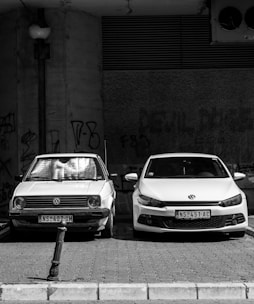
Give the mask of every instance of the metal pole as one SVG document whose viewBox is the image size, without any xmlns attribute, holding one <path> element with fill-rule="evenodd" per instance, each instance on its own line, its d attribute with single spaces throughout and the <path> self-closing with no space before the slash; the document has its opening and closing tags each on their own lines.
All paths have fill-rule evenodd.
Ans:
<svg viewBox="0 0 254 304">
<path fill-rule="evenodd" d="M 38 39 L 38 92 L 39 114 L 39 153 L 45 153 L 46 151 L 46 100 L 45 69 L 45 57 L 44 55 L 45 43 L 43 39 Z"/>
<path fill-rule="evenodd" d="M 67 230 L 66 226 L 66 222 L 62 221 L 61 226 L 57 228 L 57 234 L 56 243 L 55 247 L 54 254 L 51 267 L 47 279 L 49 281 L 57 281 L 60 279 L 58 278 L 59 272 L 60 258 L 61 256 L 62 248 L 64 241 L 65 233 Z"/>
<path fill-rule="evenodd" d="M 38 64 L 38 124 L 39 146 L 39 153 L 46 153 L 46 70 L 46 59 L 50 59 L 50 47 L 48 43 L 45 43 L 45 39 L 47 38 L 49 28 L 47 27 L 44 14 L 44 8 L 38 10 L 38 23 L 37 27 L 41 30 L 37 33 L 32 33 L 32 38 L 37 40 L 34 47 L 34 56 L 36 60 L 37 58 Z M 47 30 L 44 34 L 43 30 Z"/>
</svg>

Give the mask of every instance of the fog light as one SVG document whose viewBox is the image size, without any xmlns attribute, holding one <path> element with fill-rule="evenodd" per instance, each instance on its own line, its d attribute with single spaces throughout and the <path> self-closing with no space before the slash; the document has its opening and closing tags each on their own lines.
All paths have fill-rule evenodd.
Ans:
<svg viewBox="0 0 254 304">
<path fill-rule="evenodd" d="M 232 220 L 232 225 L 237 225 L 238 223 L 238 221 L 235 215 L 233 215 Z"/>
<path fill-rule="evenodd" d="M 145 225 L 153 225 L 153 220 L 151 215 L 141 214 L 143 215 L 140 215 L 138 219 L 138 223 Z"/>
<path fill-rule="evenodd" d="M 147 216 L 146 223 L 147 221 L 147 225 L 152 225 L 153 223 L 152 218 L 149 214 L 149 216 Z"/>
</svg>

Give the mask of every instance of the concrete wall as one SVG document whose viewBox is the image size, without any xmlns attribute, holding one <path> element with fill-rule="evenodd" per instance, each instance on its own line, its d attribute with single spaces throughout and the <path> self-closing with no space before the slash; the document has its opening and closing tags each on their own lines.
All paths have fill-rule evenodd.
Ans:
<svg viewBox="0 0 254 304">
<path fill-rule="evenodd" d="M 101 94 L 101 32 L 100 19 L 78 11 L 52 10 L 45 10 L 45 16 L 48 23 L 53 30 L 48 40 L 51 50 L 50 58 L 46 62 L 46 130 L 47 152 L 65 152 L 84 151 L 95 152 L 103 155 L 103 141 L 104 137 L 102 101 Z M 0 16 L 0 40 L 1 44 L 0 55 L 1 68 L 0 73 L 0 160 L 0 216 L 6 214 L 8 201 L 15 183 L 14 176 L 25 171 L 33 158 L 38 152 L 38 72 L 37 61 L 34 57 L 34 41 L 28 36 L 29 17 L 25 11 L 21 10 L 6 13 Z"/>
<path fill-rule="evenodd" d="M 254 70 L 231 70 L 180 70 L 158 71 L 104 71 L 104 79 L 103 83 L 105 115 L 105 134 L 108 141 L 108 159 L 114 170 L 122 172 L 128 171 L 132 167 L 141 166 L 149 154 L 165 152 L 201 152 L 218 154 L 228 163 L 254 162 L 254 147 L 253 143 L 254 135 Z"/>
<path fill-rule="evenodd" d="M 247 174 L 246 178 L 238 184 L 247 194 L 249 214 L 253 214 L 254 206 L 254 88 L 254 71 L 237 69 L 225 70 L 211 70 L 179 70 L 157 71 L 103 71 L 104 113 L 105 136 L 107 139 L 109 170 L 120 173 L 114 185 L 118 191 L 116 208 L 117 216 L 131 219 L 133 183 L 125 182 L 124 173 L 139 171 L 150 154 L 168 152 L 201 152 L 218 154 L 228 165 L 240 164 L 241 170 Z"/>
<path fill-rule="evenodd" d="M 17 76 L 16 57 L 17 52 L 16 39 L 16 26 L 17 12 L 12 12 L 0 16 L 0 59 L 1 63 L 0 76 L 0 205 L 0 211 L 7 208 L 8 198 L 12 195 L 13 175 L 17 168 L 18 157 L 17 153 L 18 147 L 18 137 L 17 114 L 18 105 L 17 100 L 17 84 L 18 80 Z"/>
<path fill-rule="evenodd" d="M 53 32 L 48 39 L 51 49 L 51 55 L 46 64 L 46 84 L 47 152 L 93 151 L 103 155 L 103 139 L 107 139 L 109 169 L 120 174 L 117 189 L 132 189 L 132 186 L 124 182 L 123 175 L 127 171 L 141 167 L 148 156 L 153 153 L 183 151 L 205 152 L 218 154 L 228 163 L 253 163 L 254 149 L 253 141 L 254 135 L 254 111 L 253 107 L 254 95 L 254 70 L 194 70 L 144 71 L 104 71 L 102 80 L 101 61 L 101 30 L 100 19 L 79 11 L 59 10 L 45 10 L 45 17 Z M 33 158 L 38 152 L 38 83 L 37 62 L 34 58 L 33 50 L 34 42 L 28 35 L 29 19 L 25 11 L 19 10 L 0 15 L 0 62 L 1 66 L 0 73 L 0 216 L 6 214 L 8 201 L 15 184 L 14 176 L 25 171 Z"/>
<path fill-rule="evenodd" d="M 103 123 L 101 91 L 101 33 L 100 19 L 91 16 L 81 12 L 57 11 L 51 11 L 48 16 L 48 23 L 50 23 L 53 29 L 52 35 L 50 39 L 52 47 L 52 54 L 51 58 L 48 62 L 48 117 L 49 121 L 48 126 L 48 135 L 47 142 L 49 143 L 48 150 L 66 152 L 71 151 L 89 151 L 103 153 Z"/>
</svg>

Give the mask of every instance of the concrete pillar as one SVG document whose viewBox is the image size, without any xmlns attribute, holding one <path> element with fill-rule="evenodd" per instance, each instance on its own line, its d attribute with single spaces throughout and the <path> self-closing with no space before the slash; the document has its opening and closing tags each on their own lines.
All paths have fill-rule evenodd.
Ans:
<svg viewBox="0 0 254 304">
<path fill-rule="evenodd" d="M 46 60 L 46 153 L 57 152 L 78 152 L 85 151 L 98 153 L 103 156 L 104 129 L 103 124 L 103 106 L 101 96 L 101 29 L 100 18 L 89 15 L 84 12 L 56 9 L 45 9 L 45 18 L 51 29 L 51 34 L 47 40 L 50 45 L 50 58 Z M 34 157 L 39 152 L 38 123 L 38 76 L 37 61 L 34 57 L 34 40 L 28 36 L 28 28 L 32 17 L 24 9 L 1 14 L 0 19 L 0 40 L 1 44 L 0 55 L 1 68 L 0 73 L 0 216 L 6 213 L 9 198 L 15 185 L 14 176 L 25 171 Z M 36 10 L 32 13 L 36 14 Z"/>
</svg>

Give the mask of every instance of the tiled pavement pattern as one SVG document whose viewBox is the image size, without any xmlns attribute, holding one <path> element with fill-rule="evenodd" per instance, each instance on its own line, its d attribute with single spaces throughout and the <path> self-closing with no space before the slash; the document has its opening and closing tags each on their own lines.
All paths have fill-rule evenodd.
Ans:
<svg viewBox="0 0 254 304">
<path fill-rule="evenodd" d="M 109 240 L 97 238 L 93 239 L 84 239 L 71 235 L 66 235 L 60 266 L 60 282 L 47 282 L 47 277 L 54 248 L 54 239 L 41 239 L 36 236 L 16 242 L 10 239 L 0 247 L 0 302 L 15 300 L 43 300 L 47 301 L 58 300 L 110 300 L 181 299 L 254 299 L 254 258 L 254 237 L 247 235 L 241 239 L 229 239 L 224 236 L 205 234 L 201 235 L 185 234 L 153 235 L 145 236 L 140 239 L 133 238 L 131 224 L 127 222 L 118 222 L 115 227 L 115 237 Z M 253 228 L 254 217 L 250 217 L 249 222 Z M 13 260 L 12 250 L 17 251 Z"/>
<path fill-rule="evenodd" d="M 132 238 L 132 232 L 130 226 L 124 224 L 117 226 L 116 237 L 110 241 L 99 239 L 85 244 L 82 250 L 75 242 L 65 244 L 62 261 L 61 272 L 62 278 L 66 280 L 80 280 L 88 282 L 125 282 L 129 283 L 136 282 L 174 282 L 178 281 L 197 282 L 210 282 L 231 281 L 241 282 L 254 280 L 254 238 L 247 236 L 243 239 L 231 239 L 229 240 L 221 239 L 216 236 L 210 239 L 205 235 L 197 238 L 187 236 L 181 237 L 175 235 L 173 240 L 171 236 L 155 236 L 144 239 L 137 240 Z M 70 250 L 74 253 L 67 258 L 64 251 Z"/>
<path fill-rule="evenodd" d="M 184 282 L 243 282 L 254 281 L 254 238 L 248 235 L 241 239 L 228 239 L 223 236 L 205 234 L 196 236 L 191 235 L 151 235 L 138 239 L 133 238 L 131 223 L 117 223 L 115 230 L 115 237 L 109 240 L 97 238 L 89 240 L 67 234 L 62 253 L 60 267 L 60 279 L 64 281 L 71 281 L 123 283 L 173 282 L 177 281 Z M 35 239 L 18 242 L 18 251 L 16 261 L 10 251 L 17 249 L 17 244 L 11 241 L 0 248 L 0 282 L 13 282 L 13 273 L 16 273 L 15 282 L 43 281 L 47 276 L 54 249 L 54 237 L 49 243 L 48 239 L 37 242 L 36 236 Z M 3 273 L 4 265 L 9 265 L 8 271 Z"/>
</svg>

